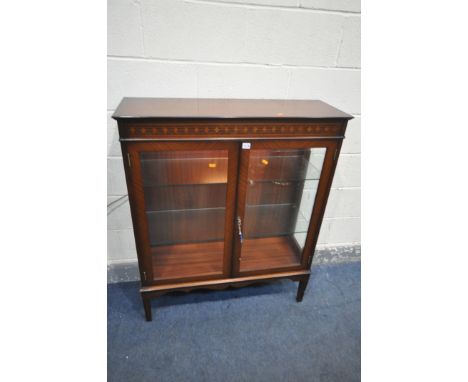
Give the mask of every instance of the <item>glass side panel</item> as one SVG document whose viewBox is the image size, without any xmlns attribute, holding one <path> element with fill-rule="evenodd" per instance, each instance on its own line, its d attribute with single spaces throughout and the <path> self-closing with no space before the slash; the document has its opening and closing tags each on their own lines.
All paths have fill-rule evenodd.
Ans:
<svg viewBox="0 0 468 382">
<path fill-rule="evenodd" d="M 242 226 L 244 238 L 241 248 L 240 272 L 281 268 L 300 265 L 302 252 L 307 234 L 325 154 L 326 148 L 266 150 L 255 149 L 250 152 L 245 212 Z"/>
<path fill-rule="evenodd" d="M 155 280 L 200 276 L 221 275 L 223 268 L 225 212 L 226 205 L 228 150 L 211 150 L 209 151 L 181 151 L 141 152 L 140 158 L 145 204 L 145 210 L 147 218 L 153 265 L 153 275 Z"/>
</svg>

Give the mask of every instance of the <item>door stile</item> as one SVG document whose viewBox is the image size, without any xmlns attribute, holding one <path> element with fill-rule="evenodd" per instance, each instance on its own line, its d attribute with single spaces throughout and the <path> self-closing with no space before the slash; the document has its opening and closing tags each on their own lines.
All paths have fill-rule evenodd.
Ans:
<svg viewBox="0 0 468 382">
<path fill-rule="evenodd" d="M 329 141 L 327 144 L 327 150 L 315 199 L 307 236 L 303 251 L 302 264 L 304 268 L 310 269 L 315 251 L 329 195 L 342 143 L 341 141 Z"/>
<path fill-rule="evenodd" d="M 246 200 L 249 163 L 250 157 L 250 149 L 242 148 L 243 144 L 242 142 L 239 155 L 239 166 L 237 182 L 237 192 L 236 211 L 234 219 L 234 241 L 232 262 L 233 277 L 240 275 L 240 271 L 241 251 L 242 247 L 241 238 L 239 234 L 239 223 L 238 219 L 240 219 L 240 227 L 242 231 L 242 224 L 244 220 Z"/>
<path fill-rule="evenodd" d="M 127 186 L 133 226 L 134 235 L 136 240 L 136 245 L 138 261 L 140 265 L 140 278 L 143 285 L 149 285 L 153 279 L 153 272 L 150 249 L 149 243 L 148 228 L 145 212 L 143 185 L 141 174 L 141 168 L 140 164 L 139 153 L 133 149 L 134 144 L 130 143 L 126 143 L 122 147 L 124 162 L 124 166 L 127 179 Z"/>
<path fill-rule="evenodd" d="M 235 242 L 235 224 L 234 224 L 236 208 L 236 196 L 238 181 L 238 173 L 239 155 L 238 143 L 234 142 L 225 142 L 228 147 L 228 177 L 226 201 L 225 223 L 224 238 L 224 249 L 223 272 L 225 278 L 231 277 L 232 272 L 233 254 L 233 242 Z"/>
</svg>

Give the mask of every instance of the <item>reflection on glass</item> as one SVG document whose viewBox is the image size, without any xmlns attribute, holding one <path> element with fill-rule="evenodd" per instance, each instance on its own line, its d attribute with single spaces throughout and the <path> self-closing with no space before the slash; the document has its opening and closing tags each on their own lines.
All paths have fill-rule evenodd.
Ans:
<svg viewBox="0 0 468 382">
<path fill-rule="evenodd" d="M 248 175 L 248 183 L 243 227 L 244 239 L 241 249 L 240 271 L 248 271 L 288 267 L 300 264 L 302 250 L 304 246 L 310 219 L 326 150 L 325 148 L 315 148 L 311 149 L 263 150 L 252 150 L 250 155 Z"/>
<path fill-rule="evenodd" d="M 144 193 L 145 205 L 153 263 L 153 271 L 154 279 L 165 279 L 222 274 L 224 247 L 224 233 L 227 179 L 228 150 L 212 150 L 210 151 L 186 151 L 142 152 L 140 156 Z"/>
</svg>

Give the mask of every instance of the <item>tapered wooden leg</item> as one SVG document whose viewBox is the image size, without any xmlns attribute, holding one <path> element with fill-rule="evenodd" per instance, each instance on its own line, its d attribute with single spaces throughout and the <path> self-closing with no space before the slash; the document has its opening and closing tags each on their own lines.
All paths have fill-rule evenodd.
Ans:
<svg viewBox="0 0 468 382">
<path fill-rule="evenodd" d="M 310 276 L 307 276 L 299 281 L 298 289 L 296 299 L 297 302 L 301 302 L 303 298 L 305 290 L 307 286 Z"/>
<path fill-rule="evenodd" d="M 152 321 L 151 301 L 151 299 L 146 297 L 143 294 L 142 296 L 143 304 L 144 308 L 146 321 Z"/>
</svg>

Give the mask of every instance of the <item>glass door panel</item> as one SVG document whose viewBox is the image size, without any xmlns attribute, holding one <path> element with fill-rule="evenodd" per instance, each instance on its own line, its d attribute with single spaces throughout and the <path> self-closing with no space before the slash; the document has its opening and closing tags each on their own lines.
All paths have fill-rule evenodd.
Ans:
<svg viewBox="0 0 468 382">
<path fill-rule="evenodd" d="M 282 149 L 250 149 L 247 179 L 247 187 L 243 222 L 241 222 L 243 237 L 241 248 L 239 271 L 243 272 L 300 266 L 302 258 L 302 251 L 304 247 L 326 151 L 325 147 L 318 148 Z"/>
<path fill-rule="evenodd" d="M 226 199 L 228 184 L 228 150 L 187 151 L 157 151 L 140 153 L 140 162 L 145 209 L 152 263 L 153 279 L 158 280 L 191 277 L 209 277 L 223 274 L 224 242 L 224 232 L 226 216 Z"/>
</svg>

